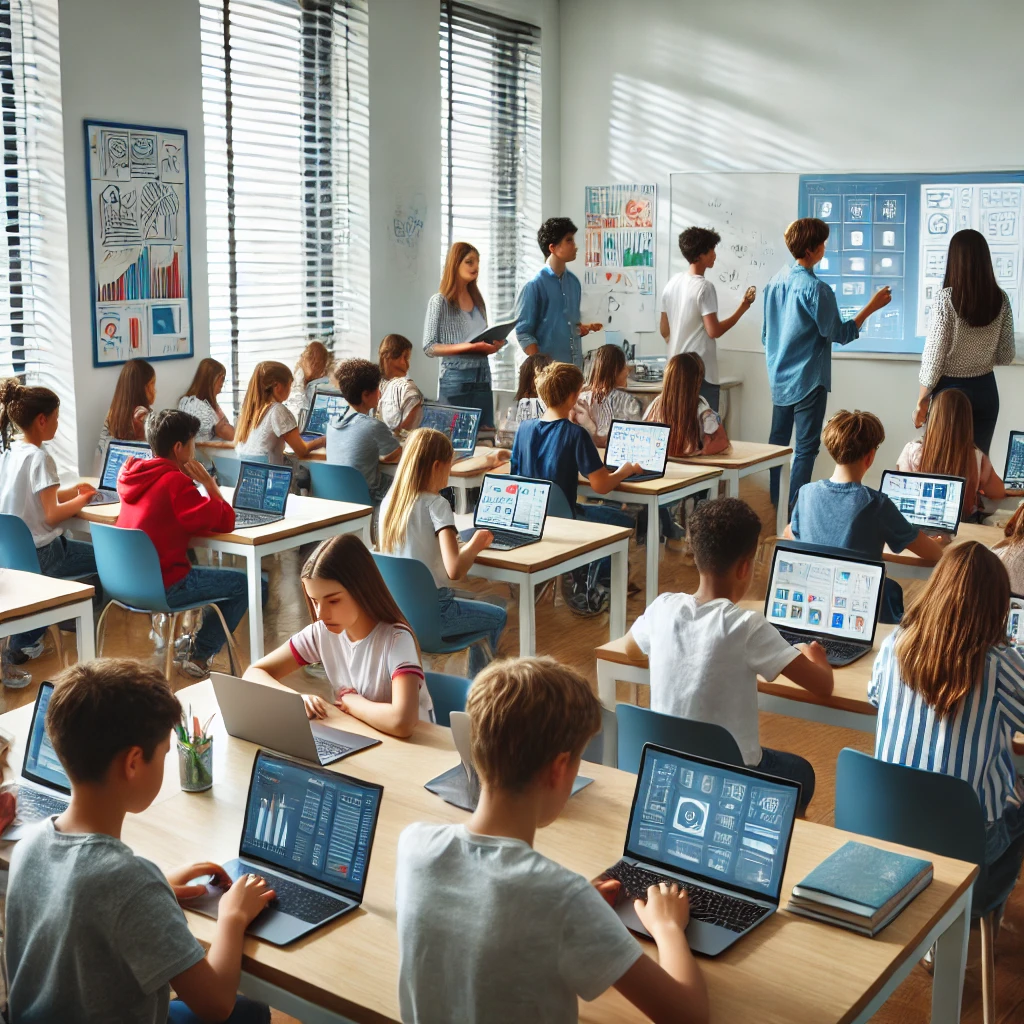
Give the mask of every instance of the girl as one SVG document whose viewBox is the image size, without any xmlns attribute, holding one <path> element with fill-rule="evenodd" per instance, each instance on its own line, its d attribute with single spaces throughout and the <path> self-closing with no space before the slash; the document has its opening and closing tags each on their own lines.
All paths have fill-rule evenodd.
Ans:
<svg viewBox="0 0 1024 1024">
<path fill-rule="evenodd" d="M 282 680 L 301 666 L 318 663 L 323 667 L 332 690 L 332 702 L 344 712 L 389 735 L 408 739 L 418 720 L 433 721 L 433 707 L 426 687 L 417 640 L 388 590 L 369 551 L 355 534 L 343 534 L 322 542 L 306 562 L 300 575 L 312 623 L 284 644 L 249 667 L 244 677 L 256 682 Z M 319 696 L 302 694 L 309 718 L 326 718 L 327 706 Z"/>
<path fill-rule="evenodd" d="M 395 434 L 413 429 L 419 425 L 422 415 L 423 394 L 408 375 L 413 343 L 400 334 L 389 334 L 381 342 L 379 348 L 379 366 L 382 376 L 377 415 Z"/>
<path fill-rule="evenodd" d="M 1024 596 L 1024 502 L 1022 502 L 1004 527 L 1005 539 L 994 548 L 994 552 L 1002 561 L 1008 573 L 1012 593 L 1019 596 Z"/>
<path fill-rule="evenodd" d="M 918 596 L 904 614 L 900 627 L 884 640 L 874 665 L 868 697 L 878 708 L 875 757 L 888 762 L 937 771 L 964 779 L 975 788 L 987 821 L 986 861 L 990 866 L 1014 845 L 1015 870 L 997 872 L 1001 878 L 1016 879 L 1024 852 L 1024 844 L 1014 842 L 1024 834 L 1024 785 L 1016 773 L 1011 743 L 1014 732 L 1024 728 L 1024 654 L 1007 646 L 1005 635 L 1011 590 L 1004 566 L 982 543 L 967 542 L 947 549 Z M 974 894 L 974 914 L 983 915 L 1002 905 L 1013 884 Z"/>
<path fill-rule="evenodd" d="M 497 431 L 495 442 L 498 446 L 511 449 L 519 423 L 531 419 L 539 419 L 546 412 L 546 407 L 538 395 L 536 385 L 536 375 L 553 361 L 550 356 L 539 353 L 526 357 L 519 370 L 518 388 L 510 408 Z"/>
<path fill-rule="evenodd" d="M 222 390 L 226 376 L 226 368 L 219 362 L 209 357 L 201 359 L 189 389 L 179 400 L 178 409 L 199 418 L 201 426 L 196 438 L 196 442 L 208 442 L 217 439 L 228 441 L 234 440 L 235 431 L 217 402 L 217 398 Z"/>
<path fill-rule="evenodd" d="M 321 341 L 310 341 L 301 354 L 294 368 L 292 383 L 289 396 L 285 404 L 290 408 L 297 421 L 301 419 L 308 408 L 312 397 L 311 386 L 315 384 L 326 384 L 332 361 L 328 348 Z"/>
<path fill-rule="evenodd" d="M 704 373 L 703 361 L 696 353 L 685 352 L 670 358 L 666 367 L 662 392 L 647 409 L 644 420 L 670 424 L 669 456 L 676 458 L 719 453 L 729 446 L 729 440 L 720 419 L 699 392 Z"/>
<path fill-rule="evenodd" d="M 267 456 L 272 464 L 284 464 L 284 452 L 286 443 L 299 459 L 305 458 L 310 452 L 324 445 L 327 440 L 323 437 L 308 443 L 302 439 L 295 417 L 283 403 L 288 397 L 294 376 L 283 363 L 265 360 L 256 366 L 249 383 L 238 418 L 235 430 L 236 452 L 238 456 Z"/>
<path fill-rule="evenodd" d="M 132 359 L 125 363 L 120 373 L 106 418 L 100 432 L 96 458 L 95 475 L 100 473 L 110 439 L 145 441 L 145 421 L 152 409 L 156 393 L 156 374 L 151 364 L 141 359 Z"/>
<path fill-rule="evenodd" d="M 412 433 L 399 464 L 394 483 L 381 505 L 381 552 L 420 560 L 428 566 L 437 585 L 440 604 L 442 637 L 451 638 L 484 630 L 489 630 L 489 650 L 476 643 L 469 650 L 469 674 L 474 677 L 493 657 L 506 622 L 505 610 L 489 603 L 456 597 L 449 584 L 466 576 L 478 553 L 492 544 L 493 536 L 490 531 L 478 530 L 460 551 L 452 508 L 439 491 L 447 486 L 454 453 L 450 440 L 440 431 L 420 428 Z M 492 465 L 508 458 L 508 452 L 498 451 L 492 457 Z"/>
<path fill-rule="evenodd" d="M 606 443 L 612 420 L 641 420 L 643 413 L 643 406 L 639 399 L 623 390 L 628 379 L 629 369 L 624 352 L 618 346 L 606 344 L 596 350 L 591 366 L 587 388 L 581 392 L 571 418 L 588 430 L 598 447 L 603 447 Z"/>
</svg>

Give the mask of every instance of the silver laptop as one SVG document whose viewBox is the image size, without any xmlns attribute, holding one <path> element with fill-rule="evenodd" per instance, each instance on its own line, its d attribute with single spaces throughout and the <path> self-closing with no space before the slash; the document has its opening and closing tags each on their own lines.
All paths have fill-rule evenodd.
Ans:
<svg viewBox="0 0 1024 1024">
<path fill-rule="evenodd" d="M 154 457 L 149 445 L 144 443 L 113 440 L 107 446 L 98 488 L 87 504 L 95 505 L 116 503 L 120 501 L 116 488 L 119 473 L 123 465 L 131 458 L 150 459 Z"/>
<path fill-rule="evenodd" d="M 686 887 L 690 905 L 690 921 L 685 932 L 691 949 L 713 957 L 722 952 L 778 910 L 780 892 L 801 786 L 745 767 L 737 767 L 647 744 L 643 750 L 622 859 L 600 877 L 617 879 L 622 885 L 614 910 L 627 927 L 640 934 L 649 935 L 634 911 L 634 899 L 645 899 L 648 887 L 664 881 Z"/>
<path fill-rule="evenodd" d="M 928 533 L 954 536 L 957 532 L 964 505 L 966 481 L 961 477 L 919 473 L 904 473 L 897 471 L 887 470 L 882 473 L 881 492 L 886 494 L 908 521 Z"/>
<path fill-rule="evenodd" d="M 474 456 L 481 417 L 481 409 L 466 407 L 458 407 L 428 401 L 423 403 L 420 427 L 434 429 L 445 433 L 453 443 L 455 461 Z"/>
<path fill-rule="evenodd" d="M 1007 489 L 1014 490 L 1024 490 L 1024 431 L 1012 430 L 1009 435 L 1006 458 L 1003 476 L 1003 481 Z"/>
<path fill-rule="evenodd" d="M 288 466 L 280 466 L 242 461 L 233 496 L 236 529 L 267 525 L 284 519 L 292 478 L 292 469 Z"/>
<path fill-rule="evenodd" d="M 381 744 L 379 739 L 342 731 L 308 719 L 301 695 L 295 691 L 269 686 L 214 671 L 210 676 L 225 728 L 230 735 L 285 754 L 325 766 L 357 752 Z"/>
<path fill-rule="evenodd" d="M 484 476 L 474 516 L 474 527 L 460 532 L 460 539 L 468 541 L 477 529 L 489 530 L 495 535 L 491 548 L 495 550 L 511 550 L 542 540 L 551 488 L 551 481 L 515 476 L 489 475 Z"/>
<path fill-rule="evenodd" d="M 612 473 L 627 462 L 639 464 L 644 472 L 625 478 L 624 482 L 637 482 L 665 477 L 671 428 L 668 424 L 653 422 L 638 422 L 613 420 L 610 427 L 605 451 L 605 465 Z"/>
<path fill-rule="evenodd" d="M 325 435 L 327 426 L 333 416 L 339 414 L 348 408 L 348 404 L 341 395 L 339 391 L 320 386 L 314 392 L 312 401 L 306 413 L 303 428 L 300 435 L 305 442 L 309 443 Z"/>
<path fill-rule="evenodd" d="M 275 898 L 251 923 L 246 932 L 275 945 L 286 945 L 355 909 L 362 903 L 372 845 L 384 787 L 259 750 L 256 754 L 249 787 L 238 857 L 222 865 L 232 881 L 248 873 L 262 875 L 275 892 Z M 216 919 L 222 889 L 208 885 L 207 894 L 183 903 L 187 908 Z"/>
</svg>

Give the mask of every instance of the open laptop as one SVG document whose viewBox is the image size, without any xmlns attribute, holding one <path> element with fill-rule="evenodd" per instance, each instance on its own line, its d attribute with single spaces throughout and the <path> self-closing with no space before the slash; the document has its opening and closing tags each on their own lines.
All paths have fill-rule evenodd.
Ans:
<svg viewBox="0 0 1024 1024">
<path fill-rule="evenodd" d="M 477 505 L 475 510 L 473 527 L 460 532 L 460 539 L 468 541 L 477 529 L 491 530 L 495 538 L 490 547 L 495 550 L 511 550 L 539 541 L 543 535 L 552 482 L 527 477 L 494 475 L 486 474 L 483 480 Z"/>
<path fill-rule="evenodd" d="M 919 473 L 904 473 L 897 471 L 887 470 L 882 473 L 881 492 L 886 494 L 910 523 L 929 533 L 954 536 L 957 532 L 965 498 L 965 480 L 961 477 Z"/>
<path fill-rule="evenodd" d="M 16 817 L 0 838 L 6 841 L 13 841 L 21 838 L 28 827 L 46 817 L 62 813 L 68 808 L 71 789 L 69 780 L 49 740 L 45 722 L 47 706 L 53 691 L 52 682 L 42 682 L 37 695 L 28 736 L 21 776 L 18 785 Z"/>
<path fill-rule="evenodd" d="M 817 642 L 825 649 L 830 664 L 838 667 L 852 663 L 872 650 L 885 579 L 884 563 L 861 558 L 843 550 L 787 541 L 776 544 L 765 600 L 764 616 L 790 644 Z"/>
<path fill-rule="evenodd" d="M 1014 645 L 1024 647 L 1024 596 L 1011 595 L 1010 608 L 1007 623 L 1007 639 Z"/>
<path fill-rule="evenodd" d="M 116 488 L 119 473 L 123 465 L 131 458 L 151 459 L 153 455 L 150 446 L 146 443 L 110 440 L 105 455 L 98 488 L 87 504 L 95 505 L 116 503 L 120 501 Z"/>
<path fill-rule="evenodd" d="M 275 945 L 286 945 L 359 906 L 363 898 L 370 855 L 384 787 L 326 769 L 301 763 L 261 749 L 256 752 L 247 799 L 238 857 L 222 865 L 232 881 L 247 873 L 261 875 L 275 891 L 275 898 L 250 924 L 246 932 Z M 188 909 L 216 918 L 223 889 L 208 885 L 207 894 L 183 903 Z"/>
<path fill-rule="evenodd" d="M 239 475 L 233 496 L 236 529 L 267 525 L 284 519 L 292 478 L 292 467 L 242 461 L 240 465 Z"/>
<path fill-rule="evenodd" d="M 348 404 L 338 391 L 325 388 L 319 388 L 314 391 L 312 401 L 306 413 L 304 424 L 300 435 L 305 442 L 309 443 L 325 435 L 327 426 L 331 418 L 348 408 Z"/>
<path fill-rule="evenodd" d="M 1007 489 L 1014 490 L 1024 490 L 1024 431 L 1010 431 L 1007 448 L 1006 461 L 1003 476 L 1003 480 Z"/>
<path fill-rule="evenodd" d="M 429 401 L 423 403 L 420 427 L 434 429 L 445 433 L 453 443 L 455 461 L 474 456 L 481 417 L 481 409 L 465 407 L 457 407 Z"/>
<path fill-rule="evenodd" d="M 648 936 L 634 909 L 634 899 L 646 899 L 648 886 L 664 881 L 687 888 L 691 917 L 685 933 L 692 950 L 711 956 L 721 953 L 776 911 L 800 793 L 799 784 L 744 767 L 738 767 L 648 744 L 643 749 L 622 859 L 600 877 L 618 879 L 622 887 L 614 910 L 632 931 Z"/>
<path fill-rule="evenodd" d="M 357 752 L 380 744 L 382 740 L 338 730 L 307 718 L 301 695 L 296 691 L 269 686 L 213 671 L 210 676 L 225 728 L 230 735 L 259 745 L 269 747 L 284 754 L 325 766 Z"/>
<path fill-rule="evenodd" d="M 631 462 L 639 464 L 644 472 L 625 478 L 624 482 L 636 482 L 664 477 L 668 455 L 669 440 L 671 429 L 668 424 L 652 422 L 637 422 L 613 420 L 610 426 L 605 454 L 605 464 L 609 471 L 614 472 L 624 463 Z"/>
</svg>

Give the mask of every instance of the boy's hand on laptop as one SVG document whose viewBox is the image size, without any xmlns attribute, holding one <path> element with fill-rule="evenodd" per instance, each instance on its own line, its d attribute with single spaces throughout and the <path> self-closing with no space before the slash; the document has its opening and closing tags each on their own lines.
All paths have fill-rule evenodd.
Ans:
<svg viewBox="0 0 1024 1024">
<path fill-rule="evenodd" d="M 801 651 L 811 662 L 821 667 L 828 667 L 829 664 L 826 651 L 816 640 L 809 643 L 801 643 L 796 645 L 797 649 Z"/>
<path fill-rule="evenodd" d="M 273 889 L 269 888 L 265 879 L 261 876 L 245 874 L 238 878 L 221 899 L 218 909 L 219 918 L 234 917 L 242 923 L 243 928 L 248 926 L 275 896 Z"/>
<path fill-rule="evenodd" d="M 641 922 L 650 934 L 657 940 L 660 932 L 676 926 L 680 931 L 684 931 L 689 921 L 690 914 L 688 896 L 686 890 L 673 883 L 671 886 L 663 882 L 656 886 L 652 885 L 648 890 L 646 903 L 640 899 L 635 900 L 634 908 Z"/>
<path fill-rule="evenodd" d="M 76 487 L 78 496 L 90 498 L 96 493 L 96 487 L 88 483 L 80 482 Z"/>
<path fill-rule="evenodd" d="M 211 884 L 227 890 L 233 882 L 222 866 L 212 862 L 200 862 L 168 872 L 166 876 L 178 903 L 206 895 L 208 890 L 206 883 L 189 884 L 192 880 L 208 875 L 214 876 Z"/>
<path fill-rule="evenodd" d="M 326 702 L 318 696 L 311 694 L 303 694 L 302 697 L 305 710 L 308 719 L 322 719 L 327 717 L 328 709 Z"/>
</svg>

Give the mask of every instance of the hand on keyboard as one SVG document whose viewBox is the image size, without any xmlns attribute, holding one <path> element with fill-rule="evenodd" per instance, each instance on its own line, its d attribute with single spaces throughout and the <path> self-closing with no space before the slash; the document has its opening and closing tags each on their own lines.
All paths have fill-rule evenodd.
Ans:
<svg viewBox="0 0 1024 1024">
<path fill-rule="evenodd" d="M 687 891 L 674 883 L 670 885 L 662 881 L 658 886 L 653 885 L 648 888 L 646 903 L 639 899 L 635 900 L 634 909 L 641 922 L 650 934 L 657 940 L 660 931 L 675 926 L 684 931 L 690 918 L 689 901 Z"/>
<path fill-rule="evenodd" d="M 827 668 L 829 665 L 827 653 L 824 647 L 815 640 L 810 643 L 799 643 L 795 645 L 810 661 L 820 667 Z"/>
<path fill-rule="evenodd" d="M 248 926 L 275 897 L 275 892 L 268 885 L 263 877 L 252 874 L 244 874 L 238 878 L 221 899 L 218 912 L 220 920 L 233 915 L 243 922 L 243 928 Z"/>
</svg>

